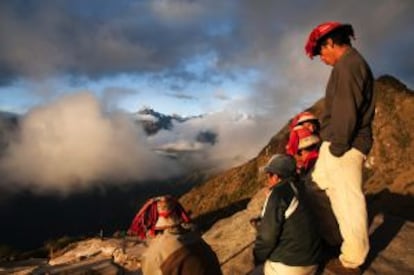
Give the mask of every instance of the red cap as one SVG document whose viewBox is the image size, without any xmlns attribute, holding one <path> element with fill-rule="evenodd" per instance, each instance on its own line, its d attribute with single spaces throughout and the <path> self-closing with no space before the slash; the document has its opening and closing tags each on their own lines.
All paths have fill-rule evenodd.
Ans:
<svg viewBox="0 0 414 275">
<path fill-rule="evenodd" d="M 135 216 L 128 231 L 131 235 L 138 235 L 143 240 L 147 238 L 147 235 L 154 236 L 157 230 L 162 230 L 183 223 L 189 223 L 191 219 L 189 215 L 178 201 L 170 195 L 164 195 L 166 196 L 155 197 L 148 200 L 141 208 Z"/>
<path fill-rule="evenodd" d="M 317 117 L 310 112 L 306 111 L 305 111 L 298 114 L 293 118 L 291 123 L 290 125 L 290 129 L 292 129 L 297 126 L 307 121 L 318 121 Z"/>
<path fill-rule="evenodd" d="M 300 150 L 306 148 L 312 145 L 314 145 L 320 142 L 320 138 L 316 134 L 312 133 L 309 129 L 301 125 L 298 125 L 291 130 L 287 144 L 285 148 L 286 149 L 286 153 L 293 156 L 297 154 L 299 149 Z"/>
<path fill-rule="evenodd" d="M 320 142 L 320 138 L 316 135 L 311 132 L 310 130 L 305 127 L 301 126 L 297 126 L 294 130 L 295 130 L 299 139 L 298 148 L 296 149 L 300 150 L 316 144 Z"/>
<path fill-rule="evenodd" d="M 326 22 L 319 25 L 313 29 L 308 38 L 307 42 L 305 46 L 305 51 L 308 56 L 312 59 L 315 55 L 319 54 L 314 52 L 318 43 L 319 39 L 339 27 L 341 27 L 345 26 L 350 27 L 350 36 L 354 37 L 353 33 L 352 26 L 348 24 L 343 24 L 339 22 L 336 22 L 332 21 L 330 22 Z"/>
</svg>

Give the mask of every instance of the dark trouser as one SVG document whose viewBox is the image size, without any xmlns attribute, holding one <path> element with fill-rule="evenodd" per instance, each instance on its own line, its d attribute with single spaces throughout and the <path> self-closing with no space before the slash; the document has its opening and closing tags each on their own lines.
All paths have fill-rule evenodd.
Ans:
<svg viewBox="0 0 414 275">
<path fill-rule="evenodd" d="M 309 176 L 304 179 L 304 195 L 308 205 L 311 209 L 313 214 L 317 221 L 319 231 L 322 238 L 328 245 L 333 246 L 339 246 L 342 242 L 342 238 L 339 230 L 339 226 L 334 215 L 329 199 L 327 196 L 325 191 L 320 189 L 311 179 Z"/>
</svg>

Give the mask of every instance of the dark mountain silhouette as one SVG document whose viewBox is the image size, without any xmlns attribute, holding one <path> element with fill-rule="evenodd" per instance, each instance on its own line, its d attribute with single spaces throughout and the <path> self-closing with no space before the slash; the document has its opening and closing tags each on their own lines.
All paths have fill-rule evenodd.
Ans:
<svg viewBox="0 0 414 275">
<path fill-rule="evenodd" d="M 44 245 L 47 240 L 56 239 L 63 236 L 82 237 L 97 236 L 102 229 L 105 236 L 109 236 L 118 230 L 126 230 L 133 216 L 142 204 L 150 197 L 169 193 L 179 196 L 188 191 L 197 179 L 193 177 L 171 179 L 166 181 L 138 182 L 117 184 L 113 183 L 108 183 L 81 193 L 76 193 L 65 197 L 55 194 L 38 195 L 26 190 L 15 193 L 10 193 L 6 190 L 0 190 L 2 197 L 0 201 L 0 219 L 2 223 L 0 230 L 0 244 L 22 251 L 33 249 Z"/>
<path fill-rule="evenodd" d="M 182 117 L 176 114 L 170 115 L 166 115 L 156 111 L 150 108 L 145 108 L 134 114 L 137 123 L 142 125 L 145 132 L 149 135 L 155 135 L 158 131 L 162 130 L 171 130 L 175 123 L 181 123 L 194 118 L 198 117 L 200 116 Z"/>
<path fill-rule="evenodd" d="M 8 143 L 8 142 L 12 137 L 17 128 L 19 119 L 19 115 L 9 112 L 0 111 L 0 155 L 1 157 L 1 152 L 7 147 Z"/>
<path fill-rule="evenodd" d="M 172 128 L 173 126 L 172 120 L 175 119 L 171 116 L 168 116 L 155 111 L 154 110 L 149 108 L 145 108 L 145 109 L 138 111 L 136 115 L 137 122 L 141 124 L 143 128 L 148 135 L 152 135 L 156 134 L 159 130 L 163 129 L 168 130 Z"/>
<path fill-rule="evenodd" d="M 183 123 L 189 120 L 203 117 L 203 115 L 184 117 L 180 116 L 176 114 L 170 115 L 166 115 L 156 111 L 150 108 L 145 108 L 134 114 L 134 118 L 137 124 L 142 126 L 147 135 L 151 136 L 157 134 L 161 130 L 170 130 L 174 128 L 174 123 Z M 208 143 L 214 145 L 217 141 L 218 137 L 217 133 L 216 133 L 211 130 L 200 130 L 198 134 L 194 138 L 195 141 L 202 143 Z"/>
<path fill-rule="evenodd" d="M 208 143 L 212 145 L 214 145 L 218 140 L 218 135 L 215 133 L 209 130 L 204 130 L 206 131 L 201 131 L 197 134 L 196 139 L 196 141 L 203 143 Z"/>
</svg>

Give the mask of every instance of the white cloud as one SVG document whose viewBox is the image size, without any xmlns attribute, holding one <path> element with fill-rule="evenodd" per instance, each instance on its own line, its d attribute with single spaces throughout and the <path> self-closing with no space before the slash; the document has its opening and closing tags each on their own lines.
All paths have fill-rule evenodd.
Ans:
<svg viewBox="0 0 414 275">
<path fill-rule="evenodd" d="M 89 92 L 82 92 L 63 97 L 44 105 L 31 109 L 21 120 L 17 137 L 12 138 L 0 161 L 0 170 L 3 186 L 11 188 L 28 188 L 38 192 L 56 191 L 66 193 L 82 190 L 94 185 L 106 183 L 119 184 L 127 182 L 168 178 L 192 171 L 215 172 L 241 164 L 257 155 L 280 126 L 277 122 L 268 120 L 262 117 L 251 116 L 231 110 L 208 114 L 202 117 L 193 118 L 181 123 L 175 122 L 171 131 L 163 130 L 154 136 L 147 137 L 134 121 L 132 115 L 105 109 L 100 101 Z M 200 132 L 210 132 L 217 135 L 214 144 L 196 141 Z M 160 150 L 166 154 L 159 154 Z"/>
<path fill-rule="evenodd" d="M 89 93 L 79 93 L 74 95 L 64 97 L 50 104 L 32 109 L 23 117 L 17 139 L 13 139 L 0 162 L 0 170 L 3 176 L 3 183 L 21 185 L 41 191 L 59 191 L 68 192 L 77 189 L 87 188 L 91 184 L 99 184 L 107 182 L 123 182 L 135 180 L 155 179 L 161 177 L 171 177 L 182 171 L 172 162 L 155 154 L 149 146 L 144 133 L 134 125 L 132 121 L 123 113 L 107 113 L 94 96 Z M 155 172 L 162 170 L 163 174 Z"/>
<path fill-rule="evenodd" d="M 239 165 L 256 156 L 259 151 L 265 146 L 275 132 L 277 132 L 280 126 L 276 121 L 257 116 L 253 117 L 230 110 L 208 114 L 202 117 L 192 119 L 182 123 L 175 123 L 174 128 L 170 131 L 162 131 L 150 139 L 154 147 L 161 148 L 168 148 L 172 150 L 196 151 L 198 153 L 190 155 L 186 154 L 182 164 L 187 167 L 201 168 L 206 168 L 218 171 Z M 202 131 L 210 131 L 217 134 L 216 142 L 212 145 L 207 143 L 201 143 L 195 142 L 195 138 Z M 169 147 L 162 147 L 167 145 Z"/>
</svg>

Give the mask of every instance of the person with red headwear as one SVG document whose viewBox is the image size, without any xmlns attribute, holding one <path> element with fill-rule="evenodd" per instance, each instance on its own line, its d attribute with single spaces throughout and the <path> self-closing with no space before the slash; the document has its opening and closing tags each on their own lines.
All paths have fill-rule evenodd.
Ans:
<svg viewBox="0 0 414 275">
<path fill-rule="evenodd" d="M 141 257 L 141 267 L 144 275 L 220 275 L 222 274 L 218 260 L 216 255 L 209 245 L 201 238 L 199 232 L 195 231 L 191 225 L 189 216 L 178 201 L 170 196 L 160 196 L 148 200 L 135 216 L 128 231 L 130 235 L 136 235 L 141 239 L 147 241 L 147 248 Z"/>
<path fill-rule="evenodd" d="M 299 189 L 303 191 L 304 197 L 312 211 L 314 216 L 318 221 L 318 228 L 325 246 L 327 254 L 331 251 L 335 253 L 342 241 L 337 222 L 332 210 L 329 200 L 324 190 L 321 190 L 311 178 L 312 171 L 319 155 L 319 149 L 321 141 L 319 134 L 319 123 L 316 117 L 311 113 L 307 112 L 303 112 L 294 117 L 290 126 L 291 131 L 288 143 L 285 151 L 296 159 L 297 172 L 300 178 Z"/>
<path fill-rule="evenodd" d="M 320 125 L 317 117 L 310 112 L 305 111 L 298 114 L 293 118 L 289 126 L 290 132 L 288 142 L 286 146 L 286 153 L 292 156 L 294 156 L 297 154 L 299 142 L 299 137 L 297 133 L 296 128 L 305 128 L 309 130 L 311 134 L 319 135 L 319 131 Z"/>
<path fill-rule="evenodd" d="M 319 147 L 320 143 L 320 139 L 318 135 L 310 130 L 306 127 L 298 125 L 294 128 L 292 132 L 294 132 L 298 139 L 296 153 L 292 156 L 295 158 L 297 165 L 297 171 L 299 175 L 305 176 L 313 167 L 318 157 Z"/>
<path fill-rule="evenodd" d="M 304 197 L 318 222 L 318 228 L 327 252 L 335 252 L 342 241 L 337 222 L 332 210 L 329 200 L 324 190 L 321 190 L 311 178 L 312 171 L 319 155 L 319 148 L 321 141 L 320 136 L 315 132 L 311 132 L 312 128 L 299 125 L 292 129 L 292 133 L 298 138 L 296 154 L 294 155 L 297 165 L 297 172 L 300 178 L 300 189 L 304 191 Z"/>
<path fill-rule="evenodd" d="M 322 143 L 312 176 L 317 185 L 326 192 L 337 220 L 342 238 L 341 251 L 338 259 L 328 263 L 328 268 L 340 274 L 353 272 L 360 273 L 359 266 L 363 264 L 369 250 L 366 202 L 362 189 L 362 169 L 363 163 L 372 146 L 372 124 L 375 106 L 373 87 L 374 80 L 370 67 L 358 51 L 352 46 L 350 38 L 354 38 L 354 31 L 351 25 L 338 22 L 327 22 L 319 25 L 311 31 L 305 47 L 306 54 L 311 58 L 319 54 L 322 62 L 333 67 L 326 88 L 324 112 L 321 121 L 321 133 Z"/>
</svg>

